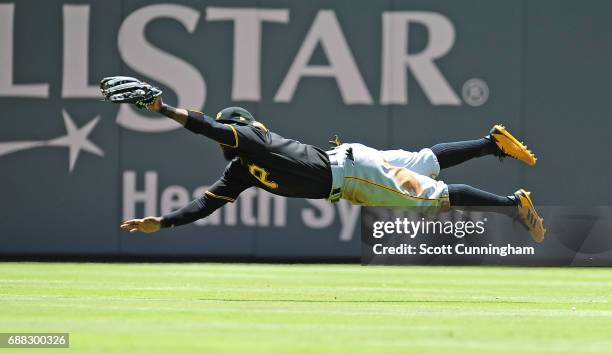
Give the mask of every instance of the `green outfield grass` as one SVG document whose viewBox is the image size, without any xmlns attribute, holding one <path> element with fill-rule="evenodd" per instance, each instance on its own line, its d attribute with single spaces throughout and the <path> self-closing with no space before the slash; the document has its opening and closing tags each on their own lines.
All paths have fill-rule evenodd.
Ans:
<svg viewBox="0 0 612 354">
<path fill-rule="evenodd" d="M 454 352 L 475 353 L 587 353 L 612 352 L 612 269 L 448 267 L 363 267 L 355 265 L 174 264 L 0 263 L 0 332 L 71 332 L 71 349 L 0 349 L 0 353 L 274 353 L 436 353 Z"/>
</svg>

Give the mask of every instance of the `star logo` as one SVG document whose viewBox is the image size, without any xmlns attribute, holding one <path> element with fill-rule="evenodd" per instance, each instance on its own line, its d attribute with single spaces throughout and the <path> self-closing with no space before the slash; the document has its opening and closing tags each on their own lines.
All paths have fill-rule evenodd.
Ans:
<svg viewBox="0 0 612 354">
<path fill-rule="evenodd" d="M 66 135 L 56 138 L 44 141 L 17 141 L 0 143 L 0 156 L 5 155 L 19 151 L 22 151 L 38 147 L 52 146 L 59 147 L 68 147 L 69 151 L 69 172 L 72 173 L 81 150 L 100 156 L 104 156 L 104 151 L 88 139 L 88 135 L 93 131 L 99 120 L 99 116 L 95 117 L 83 126 L 78 129 L 66 110 L 62 110 L 63 118 L 66 130 Z"/>
</svg>

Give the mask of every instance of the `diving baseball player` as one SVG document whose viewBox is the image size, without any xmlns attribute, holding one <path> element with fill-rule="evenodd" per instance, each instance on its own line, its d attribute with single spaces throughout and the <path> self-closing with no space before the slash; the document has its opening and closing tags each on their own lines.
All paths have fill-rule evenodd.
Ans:
<svg viewBox="0 0 612 354">
<path fill-rule="evenodd" d="M 231 107 L 221 110 L 214 119 L 199 112 L 172 107 L 162 102 L 160 89 L 133 78 L 119 76 L 102 79 L 101 89 L 105 99 L 117 103 L 129 103 L 164 115 L 176 121 L 192 132 L 206 136 L 220 144 L 224 156 L 229 162 L 221 178 L 200 197 L 180 209 L 165 215 L 124 221 L 120 227 L 131 232 L 139 231 L 149 233 L 165 228 L 187 224 L 207 216 L 228 202 L 234 202 L 245 188 L 257 187 L 284 197 L 337 200 L 345 199 L 355 204 L 395 208 L 418 207 L 434 211 L 449 208 L 490 211 L 492 207 L 500 207 L 498 211 L 520 220 L 536 242 L 542 242 L 545 234 L 543 223 L 534 206 L 529 192 L 521 189 L 508 196 L 500 196 L 463 184 L 448 184 L 435 179 L 441 170 L 480 156 L 493 155 L 500 157 L 510 156 L 532 166 L 536 164 L 536 156 L 501 125 L 495 125 L 487 136 L 474 140 L 439 144 L 414 152 L 399 150 L 380 151 L 357 143 L 341 144 L 336 137 L 336 147 L 328 151 L 280 136 L 255 119 L 252 114 L 243 108 Z"/>
</svg>

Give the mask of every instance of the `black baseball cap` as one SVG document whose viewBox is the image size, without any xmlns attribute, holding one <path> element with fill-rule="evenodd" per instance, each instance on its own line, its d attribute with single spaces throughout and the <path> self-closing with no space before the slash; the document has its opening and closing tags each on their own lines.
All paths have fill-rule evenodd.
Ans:
<svg viewBox="0 0 612 354">
<path fill-rule="evenodd" d="M 251 124 L 256 121 L 255 120 L 252 114 L 247 110 L 243 108 L 239 107 L 227 107 L 217 113 L 216 120 L 219 122 L 230 124 L 242 124 L 246 125 Z"/>
</svg>

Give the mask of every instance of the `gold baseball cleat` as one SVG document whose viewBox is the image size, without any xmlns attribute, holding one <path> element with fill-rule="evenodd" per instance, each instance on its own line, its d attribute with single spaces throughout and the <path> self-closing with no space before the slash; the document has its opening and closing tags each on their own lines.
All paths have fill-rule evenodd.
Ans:
<svg viewBox="0 0 612 354">
<path fill-rule="evenodd" d="M 518 215 L 524 225 L 526 226 L 535 242 L 541 243 L 544 239 L 546 231 L 544 227 L 543 220 L 536 211 L 530 196 L 530 192 L 521 189 L 513 193 L 518 202 L 517 209 L 518 207 Z"/>
<path fill-rule="evenodd" d="M 506 129 L 503 125 L 494 125 L 490 132 L 490 136 L 502 152 L 504 154 L 524 162 L 531 166 L 535 165 L 537 160 L 533 152 L 528 149 L 527 146 L 518 140 L 511 134 Z"/>
</svg>

